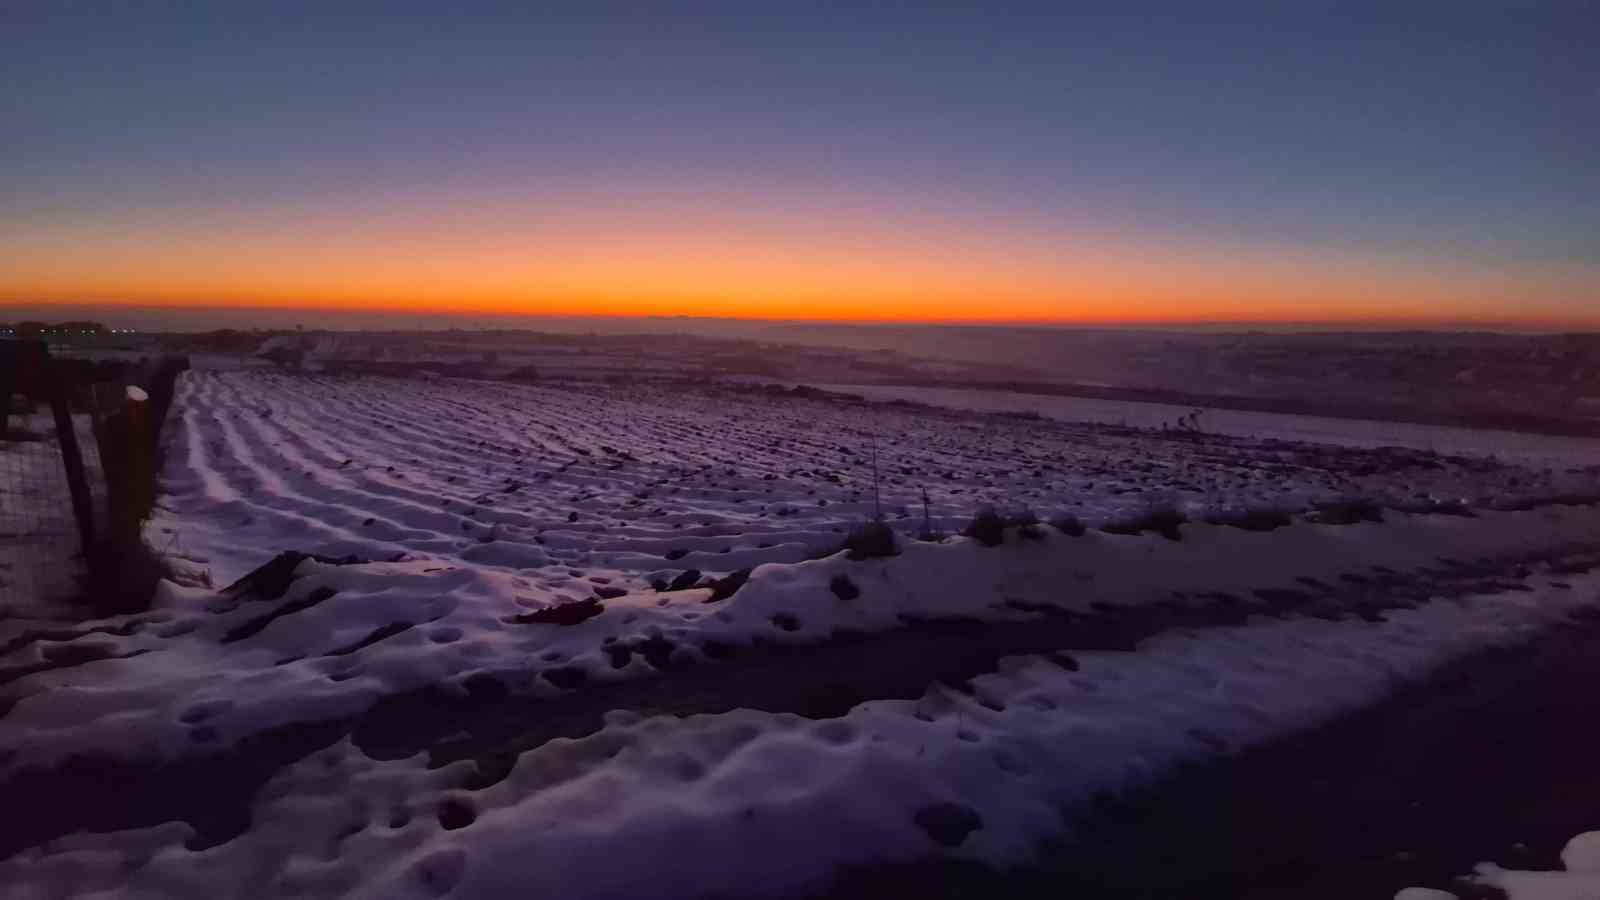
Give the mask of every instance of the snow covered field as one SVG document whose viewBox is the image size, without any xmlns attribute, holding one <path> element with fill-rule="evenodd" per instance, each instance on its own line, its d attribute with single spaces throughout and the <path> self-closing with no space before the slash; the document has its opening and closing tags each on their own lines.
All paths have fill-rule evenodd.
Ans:
<svg viewBox="0 0 1600 900">
<path fill-rule="evenodd" d="M 1313 442 L 1352 447 L 1400 446 L 1446 454 L 1491 455 L 1538 463 L 1590 465 L 1600 458 L 1600 440 L 1595 439 L 1433 425 L 1207 408 L 1200 419 L 1205 430 L 1223 434 Z M 993 412 L 1032 413 L 1068 421 L 1095 422 L 1153 429 L 1177 424 L 1180 419 L 1194 412 L 1196 407 L 1154 403 L 970 389 L 863 384 L 817 384 L 818 388 L 853 394 L 880 401 L 904 400 L 949 408 Z"/>
<path fill-rule="evenodd" d="M 406 551 L 510 570 L 539 569 L 540 583 L 555 588 L 571 579 L 562 566 L 633 589 L 691 568 L 724 573 L 768 562 L 796 562 L 834 547 L 847 529 L 874 514 L 873 452 L 876 448 L 882 511 L 896 530 L 913 535 L 923 526 L 923 490 L 934 530 L 956 532 L 980 507 L 1030 508 L 1043 520 L 1066 512 L 1097 524 L 1167 500 L 1202 512 L 1278 506 L 1297 513 L 1313 502 L 1357 495 L 1402 503 L 1469 500 L 1483 502 L 1600 490 L 1600 467 L 1519 466 L 1394 449 L 1344 449 L 1242 437 L 1172 434 L 831 400 L 760 391 L 647 384 L 539 386 L 487 381 L 348 378 L 224 370 L 192 373 L 181 382 L 163 500 L 148 534 L 153 547 L 208 569 L 220 587 L 284 549 L 381 559 Z"/>
<path fill-rule="evenodd" d="M 146 536 L 182 572 L 148 613 L 64 627 L 0 618 L 0 806 L 33 810 L 0 825 L 0 880 L 13 895 L 492 897 L 774 896 L 826 892 L 841 867 L 952 859 L 1020 867 L 1069 836 L 1100 795 L 1151 783 L 1180 763 L 1222 758 L 1376 701 L 1448 662 L 1565 627 L 1600 604 L 1600 521 L 1594 468 L 1516 465 L 1407 450 L 1336 447 L 857 403 L 802 393 L 673 385 L 561 385 L 291 374 L 256 370 L 186 373 L 173 406 L 162 495 Z M 982 505 L 1114 525 L 1154 504 L 1190 515 L 1174 537 L 1014 523 L 996 546 L 956 534 Z M 841 552 L 840 539 L 879 507 L 899 535 L 895 555 Z M 323 558 L 284 558 L 230 591 L 221 588 L 289 549 Z"/>
</svg>

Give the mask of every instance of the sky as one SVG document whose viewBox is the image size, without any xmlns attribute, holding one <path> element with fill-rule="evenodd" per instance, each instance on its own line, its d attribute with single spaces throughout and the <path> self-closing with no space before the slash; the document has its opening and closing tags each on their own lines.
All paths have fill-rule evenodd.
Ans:
<svg viewBox="0 0 1600 900">
<path fill-rule="evenodd" d="M 701 3 L 89 3 L 12 0 L 0 15 L 0 304 L 282 307 L 372 312 L 1101 323 L 1298 322 L 1600 327 L 1600 2 L 871 4 Z"/>
</svg>

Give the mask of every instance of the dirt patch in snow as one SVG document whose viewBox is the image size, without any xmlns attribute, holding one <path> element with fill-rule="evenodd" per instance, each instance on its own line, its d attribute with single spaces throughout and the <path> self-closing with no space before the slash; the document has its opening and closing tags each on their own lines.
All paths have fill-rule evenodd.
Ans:
<svg viewBox="0 0 1600 900">
<path fill-rule="evenodd" d="M 1600 728 L 1593 724 L 1593 685 L 1600 680 L 1600 617 L 1583 616 L 1519 645 L 1481 651 L 1365 710 L 1218 761 L 1186 769 L 1137 795 L 1105 799 L 1088 818 L 1076 822 L 1073 841 L 1046 848 L 1045 862 L 1036 868 L 1002 874 L 972 862 L 874 867 L 849 871 L 828 897 L 884 896 L 884 891 L 928 897 L 966 896 L 1140 898 L 1167 897 L 1230 900 L 1389 898 L 1408 886 L 1424 885 L 1463 898 L 1499 898 L 1500 890 L 1458 880 L 1478 862 L 1492 860 L 1516 869 L 1561 869 L 1560 848 L 1573 832 L 1593 826 L 1600 804 L 1600 783 L 1592 775 L 1600 753 Z"/>
<path fill-rule="evenodd" d="M 276 771 L 351 734 L 359 749 L 377 759 L 395 759 L 426 751 L 432 766 L 472 758 L 476 774 L 461 787 L 474 791 L 497 783 L 520 753 L 554 739 L 598 732 L 609 710 L 682 715 L 748 708 L 821 719 L 838 717 L 866 700 L 920 697 L 933 682 L 968 691 L 967 680 L 992 671 L 1007 656 L 1041 654 L 1063 668 L 1075 668 L 1069 650 L 1130 651 L 1148 637 L 1173 630 L 1238 625 L 1255 616 L 1371 617 L 1432 598 L 1518 590 L 1534 564 L 1549 570 L 1581 571 L 1600 564 L 1600 547 L 1566 548 L 1534 556 L 1446 562 L 1439 569 L 1356 574 L 1328 582 L 1309 580 L 1302 590 L 1261 590 L 1251 596 L 1175 594 L 1170 601 L 1135 607 L 1108 607 L 1087 615 L 1024 606 L 1012 621 L 986 622 L 958 619 L 907 620 L 898 630 L 875 634 L 837 632 L 821 643 L 796 646 L 767 641 L 747 648 L 707 644 L 687 653 L 663 638 L 643 646 L 616 646 L 612 664 L 626 665 L 639 656 L 660 676 L 596 684 L 577 669 L 559 665 L 522 674 L 528 681 L 540 677 L 568 692 L 551 699 L 487 674 L 385 698 L 357 718 L 299 723 L 267 731 L 229 748 L 162 766 L 80 757 L 52 769 L 14 772 L 0 787 L 0 806 L 36 812 L 7 818 L 0 828 L 0 856 L 82 828 L 111 831 L 182 819 L 196 828 L 195 847 L 226 841 L 249 827 L 249 807 L 256 792 Z"/>
</svg>

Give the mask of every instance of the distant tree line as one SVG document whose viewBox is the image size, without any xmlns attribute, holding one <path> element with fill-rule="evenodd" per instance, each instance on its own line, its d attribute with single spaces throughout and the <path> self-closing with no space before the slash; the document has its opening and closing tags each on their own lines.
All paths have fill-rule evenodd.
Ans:
<svg viewBox="0 0 1600 900">
<path fill-rule="evenodd" d="M 88 321 L 70 321 L 55 323 L 28 320 L 15 323 L 0 323 L 0 336 L 5 336 L 28 339 L 63 337 L 71 335 L 100 335 L 110 333 L 110 329 L 98 322 Z"/>
</svg>

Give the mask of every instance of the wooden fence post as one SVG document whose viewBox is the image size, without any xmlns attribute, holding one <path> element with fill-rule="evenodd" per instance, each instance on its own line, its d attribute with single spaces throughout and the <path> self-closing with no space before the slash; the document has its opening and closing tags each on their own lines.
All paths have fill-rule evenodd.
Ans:
<svg viewBox="0 0 1600 900">
<path fill-rule="evenodd" d="M 16 366 L 17 360 L 9 352 L 0 359 L 0 441 L 6 440 L 6 436 L 9 432 L 10 403 L 16 382 Z"/>
<path fill-rule="evenodd" d="M 124 451 L 127 455 L 127 468 L 124 473 L 127 483 L 124 495 L 126 507 L 119 511 L 118 538 L 129 542 L 139 540 L 140 523 L 153 506 L 155 474 L 153 470 L 153 444 L 151 430 L 150 397 L 144 389 L 131 385 L 126 388 L 124 403 L 127 426 Z"/>
</svg>

